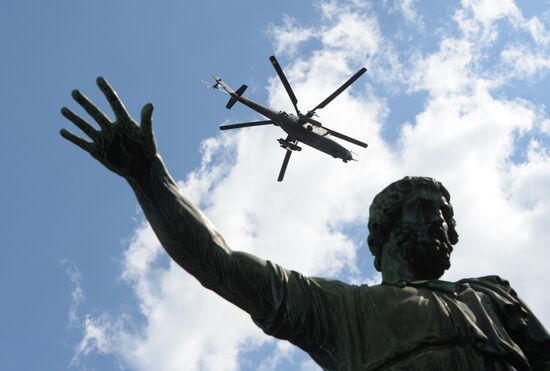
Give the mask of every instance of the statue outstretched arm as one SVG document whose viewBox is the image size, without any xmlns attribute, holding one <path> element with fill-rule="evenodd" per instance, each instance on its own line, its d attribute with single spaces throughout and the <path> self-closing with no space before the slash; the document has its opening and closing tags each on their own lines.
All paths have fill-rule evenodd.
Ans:
<svg viewBox="0 0 550 371">
<path fill-rule="evenodd" d="M 246 253 L 232 251 L 207 218 L 182 195 L 179 188 L 166 169 L 157 149 L 152 129 L 153 105 L 147 104 L 142 108 L 140 125 L 133 120 L 114 91 L 104 79 L 99 76 L 97 84 L 107 99 L 115 115 L 113 122 L 76 89 L 71 95 L 97 123 L 99 130 L 64 106 L 60 112 L 84 132 L 93 142 L 87 141 L 63 129 L 61 135 L 90 154 L 107 168 L 126 179 L 134 191 L 147 218 L 162 245 L 174 261 L 199 280 L 202 285 L 214 291 L 250 314 L 255 322 L 274 336 L 288 339 L 292 337 L 291 330 L 283 328 L 277 324 L 280 318 L 297 316 L 289 321 L 298 325 L 309 313 L 307 302 L 321 302 L 318 293 L 306 278 Z M 287 306 L 291 295 L 293 307 Z"/>
<path fill-rule="evenodd" d="M 60 132 L 63 137 L 84 150 L 110 170 L 126 179 L 134 191 L 147 218 L 162 245 L 174 261 L 194 276 L 206 287 L 213 290 L 251 314 L 259 315 L 257 308 L 268 305 L 257 303 L 263 296 L 257 291 L 270 290 L 270 280 L 266 262 L 250 255 L 231 251 L 224 240 L 207 218 L 182 195 L 179 188 L 166 169 L 157 149 L 152 129 L 153 104 L 147 104 L 142 108 L 140 125 L 133 120 L 114 91 L 104 78 L 98 77 L 97 84 L 107 99 L 115 115 L 113 122 L 86 97 L 77 90 L 72 91 L 72 96 L 97 123 L 100 131 L 64 106 L 61 111 L 62 115 L 83 131 L 93 142 L 88 142 L 64 129 Z"/>
</svg>

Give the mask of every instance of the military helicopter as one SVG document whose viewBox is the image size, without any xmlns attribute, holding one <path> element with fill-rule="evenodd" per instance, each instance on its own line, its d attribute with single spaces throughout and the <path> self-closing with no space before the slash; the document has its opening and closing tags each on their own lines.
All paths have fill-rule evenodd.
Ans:
<svg viewBox="0 0 550 371">
<path fill-rule="evenodd" d="M 220 78 L 212 74 L 215 83 L 207 86 L 214 89 L 222 89 L 231 96 L 225 107 L 230 110 L 237 101 L 270 119 L 259 121 L 249 122 L 220 126 L 220 130 L 228 130 L 255 126 L 274 125 L 279 127 L 287 133 L 287 137 L 277 139 L 280 145 L 286 152 L 277 181 L 281 182 L 284 177 L 289 160 L 293 151 L 301 151 L 300 142 L 337 158 L 342 159 L 344 163 L 354 159 L 352 153 L 341 145 L 328 137 L 333 136 L 365 148 L 367 144 L 323 126 L 320 122 L 312 118 L 317 110 L 323 108 L 357 80 L 360 76 L 366 72 L 366 68 L 362 68 L 333 93 L 306 114 L 302 114 L 297 107 L 297 99 L 275 56 L 271 56 L 270 60 L 286 90 L 296 111 L 296 115 L 287 113 L 283 111 L 275 111 L 241 96 L 247 88 L 247 84 L 234 91 Z"/>
</svg>

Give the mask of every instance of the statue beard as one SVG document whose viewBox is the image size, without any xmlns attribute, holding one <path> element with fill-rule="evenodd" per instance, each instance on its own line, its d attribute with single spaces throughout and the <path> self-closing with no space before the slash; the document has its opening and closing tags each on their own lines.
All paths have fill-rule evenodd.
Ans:
<svg viewBox="0 0 550 371">
<path fill-rule="evenodd" d="M 440 223 L 433 223 L 421 225 L 404 225 L 398 226 L 391 231 L 390 239 L 397 247 L 403 258 L 409 265 L 412 271 L 416 277 L 421 280 L 428 279 L 436 279 L 442 276 L 445 270 L 450 267 L 450 255 L 453 249 L 452 244 L 449 239 L 448 233 Z"/>
</svg>

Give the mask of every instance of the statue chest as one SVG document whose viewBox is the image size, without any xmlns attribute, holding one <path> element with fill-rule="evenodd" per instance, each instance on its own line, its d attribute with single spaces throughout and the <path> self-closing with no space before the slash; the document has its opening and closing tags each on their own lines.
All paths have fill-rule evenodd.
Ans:
<svg viewBox="0 0 550 371">
<path fill-rule="evenodd" d="M 356 365 L 360 365 L 359 369 L 389 369 L 393 363 L 406 364 L 414 359 L 414 364 L 423 365 L 438 358 L 437 367 L 449 366 L 448 362 L 458 359 L 473 361 L 481 356 L 484 347 L 492 348 L 491 340 L 495 339 L 494 333 L 500 322 L 489 297 L 466 286 L 454 291 L 453 286 L 436 289 L 430 287 L 380 285 L 356 292 L 354 309 L 346 315 L 347 319 L 356 318 L 340 328 L 347 328 L 349 342 L 346 350 L 347 354 L 355 354 Z"/>
</svg>

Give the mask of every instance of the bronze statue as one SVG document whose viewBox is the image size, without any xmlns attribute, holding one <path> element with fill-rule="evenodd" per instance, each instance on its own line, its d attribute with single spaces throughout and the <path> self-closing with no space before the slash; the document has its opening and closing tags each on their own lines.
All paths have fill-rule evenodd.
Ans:
<svg viewBox="0 0 550 371">
<path fill-rule="evenodd" d="M 335 280 L 307 277 L 246 253 L 231 250 L 207 218 L 184 197 L 166 169 L 157 151 L 152 129 L 152 104 L 146 104 L 141 113 L 141 123 L 137 124 L 129 115 L 113 90 L 101 76 L 97 82 L 117 117 L 113 123 L 83 95 L 75 90 L 71 95 L 102 128 L 97 130 L 67 108 L 62 109 L 61 113 L 92 139 L 90 143 L 62 129 L 61 135 L 89 153 L 106 167 L 126 179 L 134 191 L 150 224 L 169 255 L 205 286 L 249 313 L 253 321 L 267 334 L 287 340 L 306 351 L 325 370 L 550 370 L 550 337 L 544 328 L 517 296 L 506 281 L 494 276 L 447 282 L 438 279 L 450 265 L 450 253 L 458 240 L 449 193 L 442 184 L 430 178 L 407 177 L 390 185 L 375 197 L 370 212 L 368 244 L 375 257 L 375 266 L 382 274 L 383 283 L 373 286 L 354 286 Z"/>
</svg>

